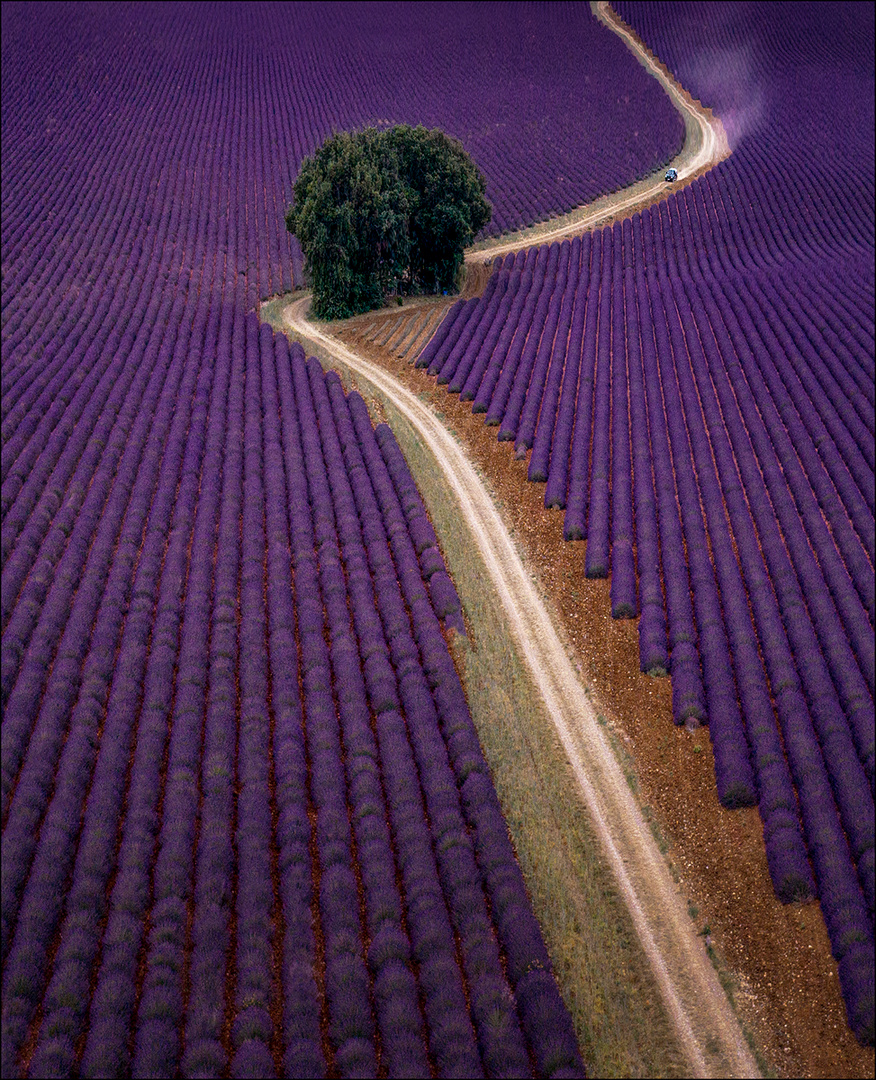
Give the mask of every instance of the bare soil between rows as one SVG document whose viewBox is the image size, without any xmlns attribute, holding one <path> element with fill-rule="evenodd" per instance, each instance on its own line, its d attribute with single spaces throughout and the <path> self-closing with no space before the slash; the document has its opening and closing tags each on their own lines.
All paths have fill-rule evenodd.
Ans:
<svg viewBox="0 0 876 1080">
<path fill-rule="evenodd" d="M 459 439 L 495 493 L 504 518 L 572 648 L 575 660 L 597 704 L 635 765 L 640 803 L 648 807 L 667 845 L 667 857 L 689 901 L 690 913 L 722 972 L 730 976 L 736 1009 L 779 1076 L 860 1077 L 873 1075 L 874 1051 L 860 1046 L 848 1028 L 837 974 L 819 905 L 782 905 L 774 896 L 766 862 L 758 809 L 724 810 L 717 801 L 712 752 L 706 728 L 690 733 L 672 723 L 670 679 L 652 679 L 639 671 L 637 621 L 610 618 L 609 580 L 588 580 L 584 575 L 585 543 L 563 541 L 563 512 L 544 510 L 544 485 L 527 482 L 528 457 L 516 460 L 512 442 L 498 443 L 496 428 L 487 427 L 466 402 L 437 385 L 434 377 L 367 339 L 374 335 L 375 313 L 334 328 L 341 341 L 384 368 L 437 412 Z M 399 318 L 388 313 L 376 319 Z"/>
</svg>

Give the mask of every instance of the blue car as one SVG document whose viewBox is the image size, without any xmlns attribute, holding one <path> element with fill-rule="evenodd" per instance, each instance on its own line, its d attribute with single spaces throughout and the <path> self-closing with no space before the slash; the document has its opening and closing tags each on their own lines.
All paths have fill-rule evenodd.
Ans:
<svg viewBox="0 0 876 1080">
<path fill-rule="evenodd" d="M 666 171 L 665 176 L 665 181 L 669 182 L 673 182 L 678 178 L 678 174 L 676 168 L 671 168 Z"/>
</svg>

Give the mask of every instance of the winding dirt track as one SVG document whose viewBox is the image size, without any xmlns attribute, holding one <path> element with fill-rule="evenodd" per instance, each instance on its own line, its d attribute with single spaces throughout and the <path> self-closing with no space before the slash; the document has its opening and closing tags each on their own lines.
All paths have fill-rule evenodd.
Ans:
<svg viewBox="0 0 876 1080">
<path fill-rule="evenodd" d="M 663 65 L 647 50 L 604 0 L 590 5 L 596 17 L 622 38 L 636 57 L 659 81 L 684 119 L 686 131 L 685 143 L 676 158 L 670 164 L 678 171 L 676 186 L 729 156 L 730 150 L 725 130 L 720 120 L 709 113 L 682 88 Z M 486 241 L 464 255 L 466 264 L 489 261 L 496 256 L 511 253 L 536 243 L 543 244 L 580 234 L 604 220 L 649 204 L 658 196 L 667 196 L 674 190 L 664 179 L 664 169 L 658 174 L 637 182 L 623 192 L 600 198 L 593 203 L 554 220 L 549 229 L 543 226 L 523 231 L 513 240 Z"/>
<path fill-rule="evenodd" d="M 679 892 L 611 750 L 533 580 L 524 565 L 491 498 L 463 450 L 432 412 L 396 379 L 307 320 L 310 297 L 306 295 L 284 308 L 284 320 L 297 337 L 325 348 L 408 419 L 429 449 L 459 504 L 460 516 L 478 547 L 506 613 L 510 629 L 538 687 L 572 767 L 605 852 L 627 904 L 694 1077 L 756 1077 L 761 1075 Z M 686 96 L 616 19 L 606 3 L 593 5 L 599 17 L 626 40 L 630 48 L 654 71 L 686 118 L 687 141 L 675 165 L 681 180 L 728 156 L 723 127 Z M 466 262 L 483 262 L 492 256 L 581 232 L 605 217 L 652 202 L 656 194 L 671 191 L 661 178 L 642 181 L 613 198 L 607 211 L 600 201 L 574 220 L 562 222 L 553 230 L 466 254 Z"/>
<path fill-rule="evenodd" d="M 505 610 L 512 633 L 543 699 L 568 757 L 652 968 L 695 1077 L 752 1077 L 760 1075 L 702 943 L 621 770 L 607 742 L 533 580 L 520 559 L 496 507 L 465 453 L 432 412 L 396 379 L 305 320 L 310 297 L 303 297 L 284 309 L 285 322 L 299 337 L 327 349 L 400 411 L 421 436 L 458 501 L 461 517 L 476 543 Z"/>
</svg>

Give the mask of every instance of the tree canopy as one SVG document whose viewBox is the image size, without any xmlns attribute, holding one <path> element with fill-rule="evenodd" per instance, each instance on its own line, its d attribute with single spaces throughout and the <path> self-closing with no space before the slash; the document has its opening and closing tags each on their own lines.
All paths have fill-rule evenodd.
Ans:
<svg viewBox="0 0 876 1080">
<path fill-rule="evenodd" d="M 285 219 L 287 229 L 298 237 L 313 287 L 313 311 L 319 318 L 340 318 L 382 306 L 387 296 L 453 290 L 465 247 L 491 218 L 491 207 L 484 197 L 486 180 L 458 141 L 438 129 L 399 125 L 381 130 L 375 128 L 336 134 L 302 163 Z"/>
</svg>

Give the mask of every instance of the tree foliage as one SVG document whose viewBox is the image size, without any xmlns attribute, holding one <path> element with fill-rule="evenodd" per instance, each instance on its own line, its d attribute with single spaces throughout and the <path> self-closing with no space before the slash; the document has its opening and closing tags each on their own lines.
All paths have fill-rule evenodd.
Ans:
<svg viewBox="0 0 876 1080">
<path fill-rule="evenodd" d="M 285 217 L 287 229 L 298 237 L 313 287 L 313 311 L 319 318 L 340 318 L 381 306 L 387 295 L 453 290 L 465 247 L 491 218 L 491 208 L 485 197 L 485 179 L 459 142 L 438 129 L 400 125 L 384 130 L 372 129 L 335 135 L 303 162 L 293 192 L 294 200 Z"/>
</svg>

